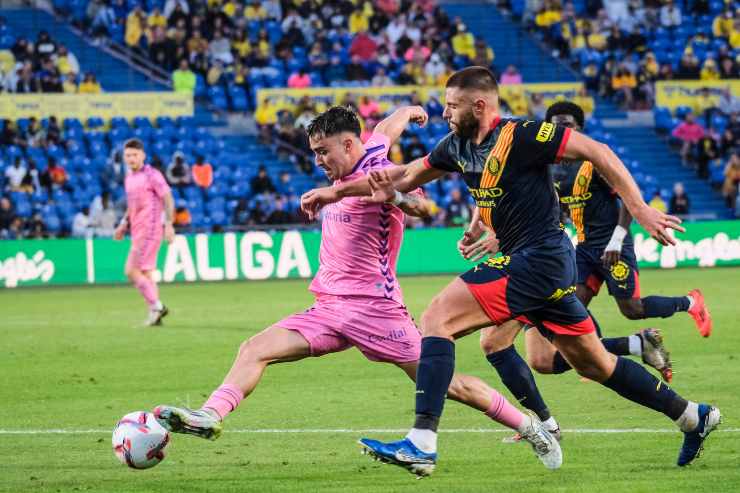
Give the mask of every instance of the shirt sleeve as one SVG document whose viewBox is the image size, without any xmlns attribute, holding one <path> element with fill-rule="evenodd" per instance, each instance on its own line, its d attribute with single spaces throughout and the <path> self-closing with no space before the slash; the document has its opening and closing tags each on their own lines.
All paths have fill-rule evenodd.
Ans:
<svg viewBox="0 0 740 493">
<path fill-rule="evenodd" d="M 373 133 L 364 145 L 364 147 L 367 153 L 367 157 L 373 157 L 386 158 L 389 152 L 391 143 L 389 137 L 380 133 Z"/>
<path fill-rule="evenodd" d="M 162 173 L 155 169 L 153 174 L 152 172 L 152 178 L 151 182 L 154 192 L 159 198 L 163 198 L 166 194 L 170 192 L 170 188 L 163 176 Z"/>
<path fill-rule="evenodd" d="M 565 151 L 566 145 L 572 129 L 543 121 L 533 121 L 518 122 L 514 135 L 514 153 L 520 162 L 526 163 L 531 166 L 546 166 L 560 161 Z"/>
<path fill-rule="evenodd" d="M 461 169 L 455 164 L 456 160 L 453 156 L 454 154 L 453 149 L 454 145 L 453 138 L 453 134 L 449 134 L 439 142 L 434 148 L 431 153 L 424 158 L 424 165 L 428 168 L 433 168 L 449 172 L 457 172 Z"/>
</svg>

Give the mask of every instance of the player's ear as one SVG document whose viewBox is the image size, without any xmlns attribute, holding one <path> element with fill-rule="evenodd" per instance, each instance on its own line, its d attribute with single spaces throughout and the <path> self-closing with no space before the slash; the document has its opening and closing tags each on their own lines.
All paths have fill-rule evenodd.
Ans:
<svg viewBox="0 0 740 493">
<path fill-rule="evenodd" d="M 482 116 L 485 112 L 486 107 L 487 105 L 486 101 L 482 98 L 478 98 L 474 100 L 473 105 L 473 111 L 476 116 Z"/>
</svg>

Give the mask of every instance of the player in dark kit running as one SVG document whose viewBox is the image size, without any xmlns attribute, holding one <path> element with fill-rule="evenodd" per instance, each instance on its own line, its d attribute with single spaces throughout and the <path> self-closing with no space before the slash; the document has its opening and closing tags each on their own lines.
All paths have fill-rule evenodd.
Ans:
<svg viewBox="0 0 740 493">
<path fill-rule="evenodd" d="M 389 170 L 396 189 L 404 193 L 451 172 L 460 172 L 477 203 L 483 221 L 496 232 L 503 257 L 485 261 L 453 281 L 433 300 L 421 318 L 422 350 L 417 373 L 416 422 L 405 439 L 388 443 L 370 439 L 360 441 L 370 454 L 420 475 L 432 474 L 437 458 L 437 429 L 444 405 L 445 395 L 454 371 L 455 339 L 485 327 L 515 320 L 534 325 L 550 339 L 577 373 L 600 383 L 635 402 L 663 413 L 675 421 L 685 436 L 678 463 L 685 466 L 697 456 L 707 435 L 720 423 L 719 409 L 685 400 L 635 362 L 608 353 L 596 335 L 593 320 L 575 295 L 576 273 L 575 250 L 560 224 L 558 202 L 549 165 L 561 159 L 591 161 L 613 186 L 635 219 L 657 240 L 665 245 L 674 242 L 667 229 L 683 230 L 679 219 L 648 207 L 624 165 L 609 148 L 571 129 L 545 122 L 507 120 L 499 117 L 498 88 L 494 74 L 482 67 L 470 67 L 454 73 L 447 82 L 444 115 L 452 129 L 425 160 Z M 371 188 L 365 179 L 346 184 L 313 190 L 302 196 L 302 208 L 312 216 L 324 205 L 350 195 L 370 195 L 369 202 L 391 201 L 394 193 Z"/>
<path fill-rule="evenodd" d="M 578 278 L 575 295 L 587 306 L 604 280 L 625 317 L 632 319 L 659 315 L 668 316 L 679 310 L 690 311 L 699 328 L 706 327 L 711 331 L 711 319 L 700 292 L 696 290 L 683 297 L 671 297 L 651 296 L 640 300 L 638 270 L 632 237 L 628 232 L 632 217 L 620 203 L 612 188 L 587 160 L 553 166 L 553 175 L 560 202 L 569 212 L 578 236 L 576 251 Z M 481 334 L 481 347 L 507 387 L 520 403 L 537 414 L 549 432 L 559 437 L 559 428 L 540 394 L 531 372 L 512 343 L 523 323 L 509 322 L 502 327 L 484 329 Z M 660 372 L 668 383 L 673 378 L 670 358 L 662 343 L 662 336 L 658 329 L 646 328 L 630 336 L 601 339 L 608 351 L 618 356 L 637 356 Z M 526 336 L 527 363 L 537 372 L 547 374 L 561 374 L 572 368 L 551 343 L 536 331 L 527 331 Z M 546 121 L 581 131 L 584 125 L 584 113 L 579 106 L 571 102 L 564 101 L 553 104 L 547 111 Z M 461 243 L 461 252 L 465 258 L 470 258 L 469 252 L 493 254 L 497 251 L 495 237 L 478 239 L 481 235 L 476 213 Z M 516 435 L 504 442 L 517 442 L 520 438 Z M 663 308 L 663 312 L 655 314 L 655 306 Z"/>
</svg>

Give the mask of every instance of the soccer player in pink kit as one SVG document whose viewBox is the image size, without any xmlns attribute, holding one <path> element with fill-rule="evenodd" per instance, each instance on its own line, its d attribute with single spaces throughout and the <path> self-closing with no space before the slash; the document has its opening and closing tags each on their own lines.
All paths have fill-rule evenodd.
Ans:
<svg viewBox="0 0 740 493">
<path fill-rule="evenodd" d="M 137 139 L 130 139 L 124 143 L 124 160 L 130 171 L 125 180 L 125 187 L 127 199 L 127 210 L 114 234 L 115 240 L 121 240 L 129 227 L 132 241 L 124 272 L 128 278 L 140 292 L 149 306 L 149 316 L 144 325 L 148 326 L 161 325 L 163 319 L 168 313 L 168 309 L 160 302 L 157 284 L 151 276 L 156 267 L 157 256 L 163 237 L 169 244 L 173 241 L 175 233 L 173 228 L 174 204 L 170 188 L 159 171 L 145 163 L 146 156 L 142 142 Z M 164 225 L 161 221 L 164 212 Z"/>
<path fill-rule="evenodd" d="M 404 305 L 395 269 L 403 234 L 404 212 L 417 216 L 428 215 L 432 206 L 418 191 L 406 194 L 396 194 L 392 203 L 370 204 L 360 197 L 343 200 L 323 210 L 320 267 L 309 288 L 316 296 L 315 303 L 305 311 L 285 318 L 243 343 L 232 367 L 222 383 L 198 411 L 163 404 L 154 409 L 155 416 L 169 430 L 215 440 L 222 432 L 222 422 L 257 385 L 267 365 L 315 357 L 356 347 L 370 360 L 394 364 L 415 380 L 420 350 L 420 334 Z M 425 124 L 427 116 L 422 107 L 403 107 L 378 124 L 365 145 L 360 139 L 360 124 L 356 115 L 348 108 L 334 107 L 315 118 L 308 128 L 309 139 L 317 164 L 335 184 L 369 176 L 372 186 L 387 189 L 393 185 L 383 169 L 393 164 L 386 157 L 390 147 L 410 122 Z M 491 418 L 523 434 L 547 468 L 558 468 L 563 461 L 558 442 L 542 427 L 537 417 L 523 414 L 498 393 L 478 378 L 456 373 L 448 389 L 448 396 L 483 412 Z"/>
</svg>

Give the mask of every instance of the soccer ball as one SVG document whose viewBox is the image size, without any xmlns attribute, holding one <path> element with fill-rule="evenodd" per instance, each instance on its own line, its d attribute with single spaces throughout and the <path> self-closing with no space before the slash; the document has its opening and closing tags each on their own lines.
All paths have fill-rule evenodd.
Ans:
<svg viewBox="0 0 740 493">
<path fill-rule="evenodd" d="M 113 451 L 120 462 L 133 469 L 145 469 L 153 467 L 164 459 L 166 449 L 170 439 L 168 431 L 159 424 L 151 412 L 138 411 L 124 415 L 114 428 L 112 439 Z"/>
</svg>

